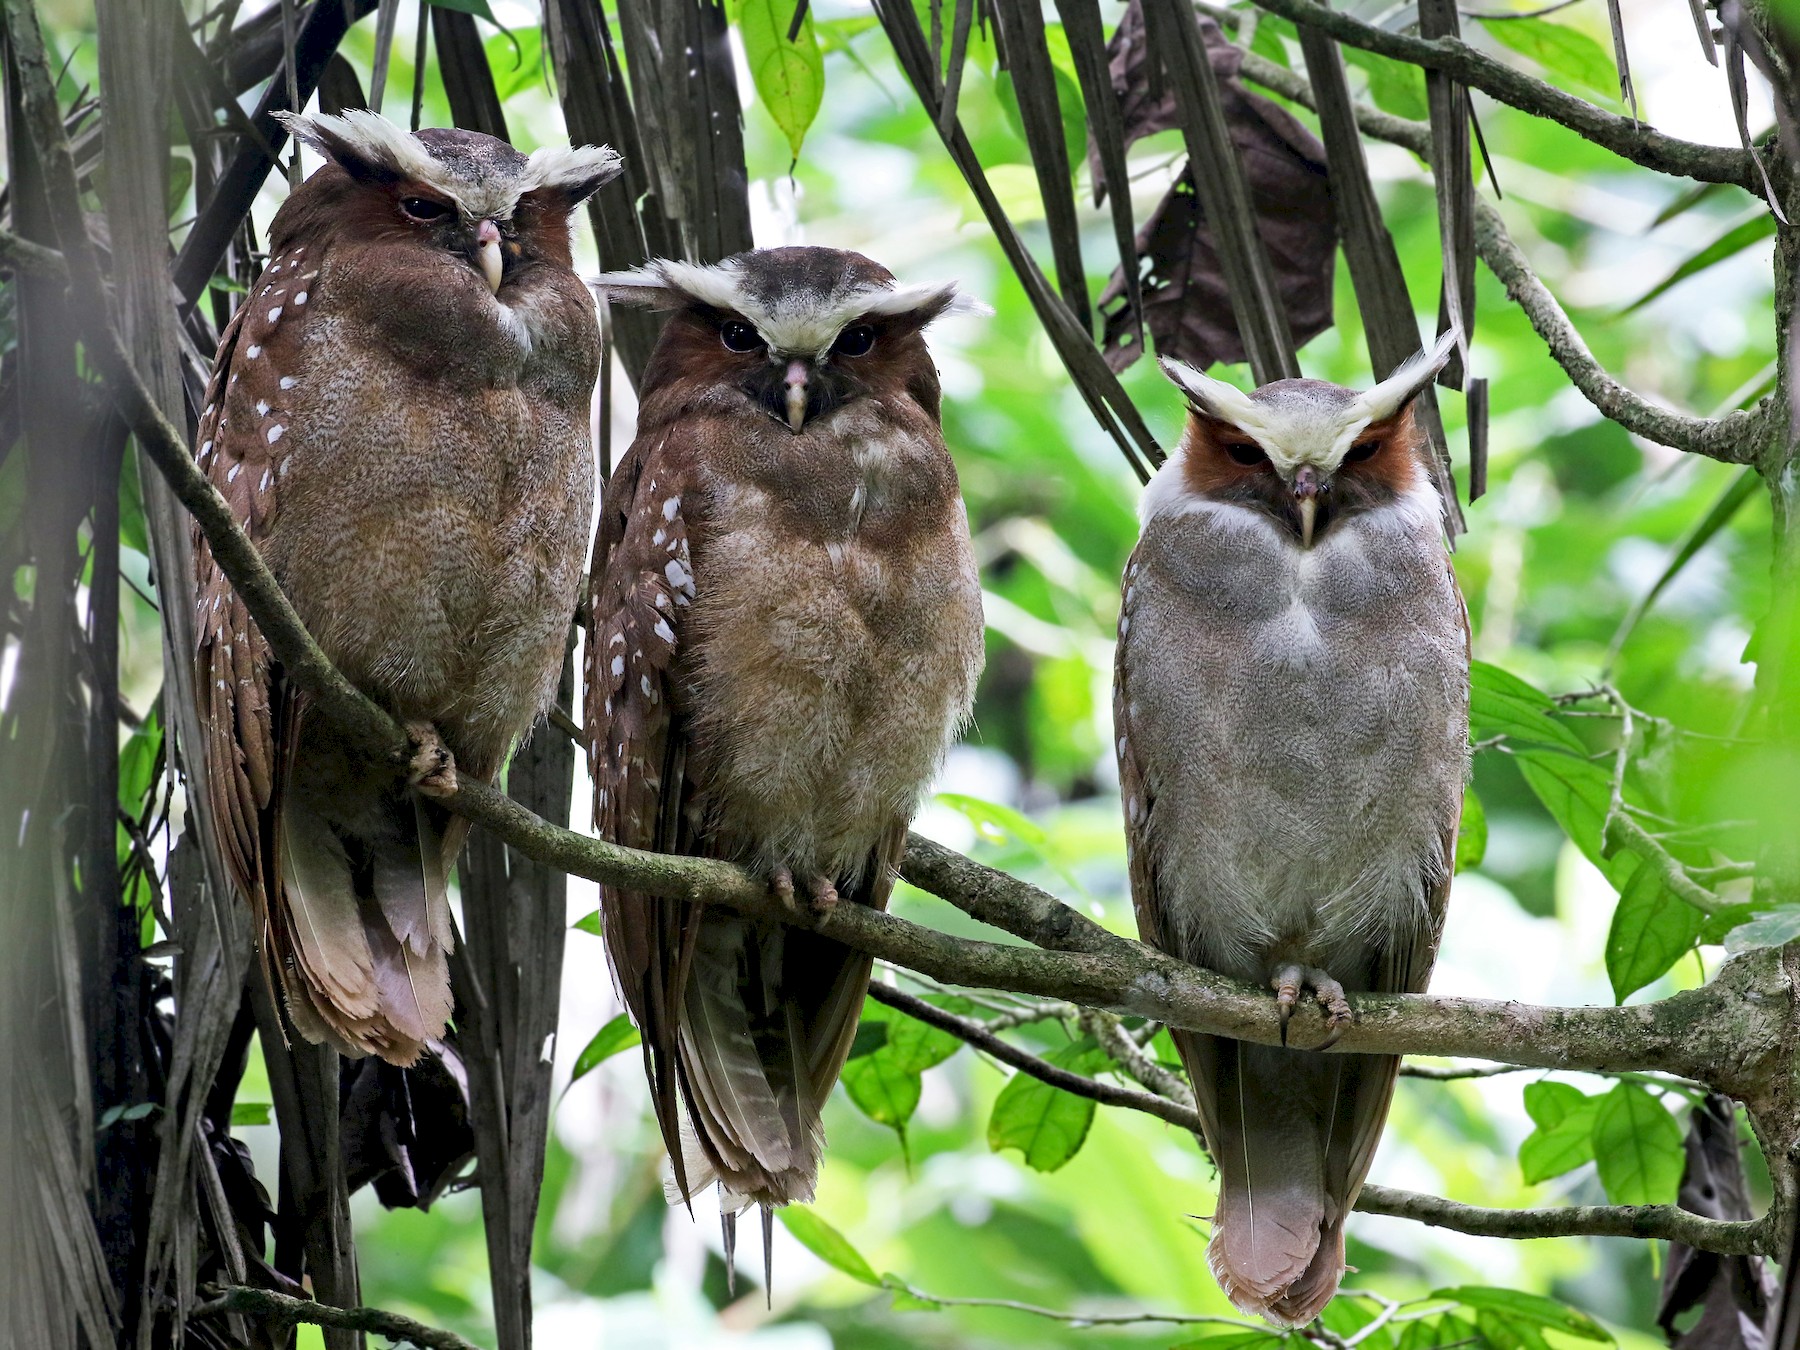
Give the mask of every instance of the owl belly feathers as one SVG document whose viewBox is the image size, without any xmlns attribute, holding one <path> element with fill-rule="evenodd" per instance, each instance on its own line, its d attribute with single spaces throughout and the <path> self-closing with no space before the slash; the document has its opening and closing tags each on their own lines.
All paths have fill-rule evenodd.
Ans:
<svg viewBox="0 0 1800 1350">
<path fill-rule="evenodd" d="M 1439 541 L 1359 518 L 1305 552 L 1285 544 L 1267 522 L 1239 508 L 1219 505 L 1161 521 L 1147 531 L 1126 578 L 1134 594 L 1124 658 L 1159 649 L 1186 651 L 1183 663 L 1138 661 L 1129 686 L 1132 723 L 1161 730 L 1136 745 L 1161 816 L 1152 844 L 1167 932 L 1190 960 L 1263 984 L 1282 961 L 1326 968 L 1351 987 L 1368 987 L 1381 951 L 1410 943 L 1430 920 L 1430 892 L 1444 873 L 1442 822 L 1460 809 L 1466 717 L 1460 614 Z"/>
</svg>

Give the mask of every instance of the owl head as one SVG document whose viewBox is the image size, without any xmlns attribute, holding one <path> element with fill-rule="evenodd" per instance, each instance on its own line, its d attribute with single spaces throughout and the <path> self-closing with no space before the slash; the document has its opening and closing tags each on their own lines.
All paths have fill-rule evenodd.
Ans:
<svg viewBox="0 0 1800 1350">
<path fill-rule="evenodd" d="M 900 284 L 888 270 L 858 253 L 822 247 L 788 247 L 744 252 L 709 266 L 657 259 L 638 270 L 601 275 L 594 284 L 610 300 L 673 310 L 645 378 L 646 385 L 678 377 L 732 390 L 799 436 L 823 415 L 858 398 L 905 393 L 936 417 L 938 400 L 936 373 L 921 335 L 925 326 L 946 313 L 979 311 L 983 306 L 959 295 L 954 283 Z"/>
<path fill-rule="evenodd" d="M 1460 336 L 1453 328 L 1432 348 L 1409 359 L 1377 385 L 1363 393 L 1313 379 L 1283 379 L 1246 393 L 1176 360 L 1164 359 L 1161 367 L 1188 398 L 1189 418 L 1180 446 L 1144 499 L 1146 519 L 1178 491 L 1259 509 L 1287 528 L 1306 549 L 1336 521 L 1433 489 L 1422 453 L 1424 438 L 1413 414 L 1416 398 L 1447 361 Z"/>
<path fill-rule="evenodd" d="M 622 170 L 621 157 L 608 147 L 541 148 L 526 156 L 499 139 L 466 130 L 428 129 L 409 134 L 372 111 L 350 109 L 341 115 L 275 114 L 289 132 L 329 161 L 290 201 L 301 218 L 310 209 L 334 217 L 332 225 L 366 241 L 412 244 L 462 257 L 497 294 L 505 280 L 526 262 L 539 261 L 566 268 L 570 265 L 570 212 Z"/>
</svg>

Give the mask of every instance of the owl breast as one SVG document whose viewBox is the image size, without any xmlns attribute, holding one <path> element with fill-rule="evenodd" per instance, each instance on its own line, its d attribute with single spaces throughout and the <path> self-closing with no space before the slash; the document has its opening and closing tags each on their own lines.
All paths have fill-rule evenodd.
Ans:
<svg viewBox="0 0 1800 1350">
<path fill-rule="evenodd" d="M 437 336 L 460 351 L 434 372 L 394 358 L 383 331 L 366 320 L 366 295 L 333 302 L 330 274 L 321 281 L 295 368 L 283 385 L 289 451 L 281 484 L 282 509 L 264 548 L 271 564 L 321 646 L 355 683 L 380 697 L 400 716 L 434 721 L 461 765 L 490 774 L 552 695 L 580 577 L 594 489 L 587 409 L 599 352 L 591 305 L 578 279 L 542 273 L 529 323 L 541 340 L 523 345 L 477 278 L 460 325 Z"/>
<path fill-rule="evenodd" d="M 695 717 L 691 766 L 714 826 L 743 860 L 853 879 L 886 829 L 908 820 L 970 709 L 983 654 L 980 591 L 964 513 L 942 442 L 871 419 L 838 418 L 836 436 L 805 447 L 771 422 L 764 454 L 734 457 L 707 483 L 704 543 L 696 548 L 695 647 L 681 682 Z"/>
<path fill-rule="evenodd" d="M 1298 959 L 1349 973 L 1358 957 L 1409 939 L 1426 917 L 1428 896 L 1447 865 L 1441 838 L 1459 811 L 1467 751 L 1466 654 L 1460 604 L 1435 527 L 1435 500 L 1423 509 L 1369 512 L 1342 520 L 1311 550 L 1301 550 L 1256 512 L 1210 503 L 1153 518 L 1130 568 L 1121 631 L 1132 743 L 1154 805 L 1146 834 L 1172 934 L 1193 958 L 1253 980 L 1267 979 L 1271 961 Z"/>
</svg>

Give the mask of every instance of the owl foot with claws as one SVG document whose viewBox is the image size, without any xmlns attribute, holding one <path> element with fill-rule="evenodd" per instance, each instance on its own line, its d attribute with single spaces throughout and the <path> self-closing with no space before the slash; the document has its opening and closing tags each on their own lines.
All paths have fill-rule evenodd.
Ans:
<svg viewBox="0 0 1800 1350">
<path fill-rule="evenodd" d="M 830 879 L 822 875 L 814 875 L 806 879 L 806 889 L 811 908 L 814 913 L 821 916 L 829 913 L 839 903 L 839 893 Z"/>
<path fill-rule="evenodd" d="M 454 757 L 432 724 L 424 721 L 412 721 L 405 725 L 413 747 L 407 770 L 408 783 L 426 797 L 441 799 L 455 794 L 458 786 Z"/>
<path fill-rule="evenodd" d="M 1289 963 L 1279 968 L 1269 983 L 1277 994 L 1282 1046 L 1286 1046 L 1289 1019 L 1303 991 L 1310 989 L 1315 1000 L 1324 1012 L 1328 1036 L 1315 1050 L 1322 1051 L 1330 1049 L 1353 1022 L 1353 1013 L 1341 984 L 1324 971 L 1296 963 Z"/>
</svg>

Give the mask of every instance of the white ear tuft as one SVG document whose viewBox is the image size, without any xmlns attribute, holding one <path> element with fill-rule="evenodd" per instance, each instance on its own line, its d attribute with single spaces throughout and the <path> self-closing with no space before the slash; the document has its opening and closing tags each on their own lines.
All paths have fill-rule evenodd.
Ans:
<svg viewBox="0 0 1800 1350">
<path fill-rule="evenodd" d="M 731 260 L 714 265 L 699 265 L 671 259 L 652 259 L 640 268 L 601 274 L 590 279 L 590 283 L 610 300 L 656 308 L 669 308 L 696 301 L 720 310 L 739 311 L 743 301 L 736 267 Z"/>
<path fill-rule="evenodd" d="M 1429 351 L 1422 351 L 1407 359 L 1385 379 L 1359 397 L 1357 410 L 1370 422 L 1379 422 L 1393 416 L 1434 378 L 1462 342 L 1461 329 L 1452 325 Z"/>
<path fill-rule="evenodd" d="M 274 116 L 294 137 L 353 173 L 379 171 L 398 176 L 434 181 L 443 176 L 442 168 L 417 139 L 380 115 L 365 109 L 348 109 L 341 115 L 318 114 L 310 116 L 278 111 Z"/>
<path fill-rule="evenodd" d="M 567 197 L 571 207 L 583 201 L 602 186 L 618 177 L 623 172 L 623 158 L 608 146 L 572 146 L 564 148 L 543 147 L 533 151 L 529 157 L 522 192 L 542 188 L 560 189 Z"/>
<path fill-rule="evenodd" d="M 1206 375 L 1188 364 L 1177 359 L 1164 357 L 1158 361 L 1166 376 L 1186 394 L 1190 402 L 1203 414 L 1225 421 L 1247 432 L 1264 420 L 1248 395 L 1234 386 Z"/>
</svg>

